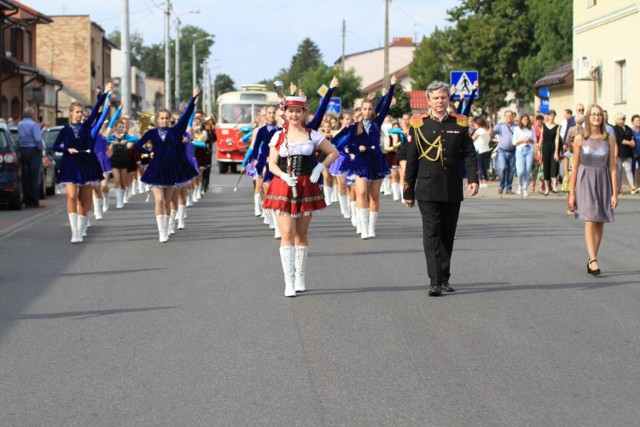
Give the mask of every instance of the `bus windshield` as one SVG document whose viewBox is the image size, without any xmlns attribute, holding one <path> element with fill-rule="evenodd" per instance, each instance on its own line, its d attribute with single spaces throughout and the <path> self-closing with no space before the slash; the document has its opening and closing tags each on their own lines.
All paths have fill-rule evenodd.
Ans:
<svg viewBox="0 0 640 427">
<path fill-rule="evenodd" d="M 222 104 L 220 108 L 220 113 L 221 123 L 240 124 L 249 124 L 254 121 L 258 111 L 267 104 L 235 104 L 231 103 L 229 104 Z"/>
</svg>

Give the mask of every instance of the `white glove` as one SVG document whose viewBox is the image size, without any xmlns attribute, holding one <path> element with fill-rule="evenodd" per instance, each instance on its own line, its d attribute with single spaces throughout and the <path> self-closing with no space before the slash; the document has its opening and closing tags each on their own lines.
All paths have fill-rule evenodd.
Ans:
<svg viewBox="0 0 640 427">
<path fill-rule="evenodd" d="M 318 163 L 313 169 L 311 174 L 310 177 L 310 181 L 313 183 L 317 183 L 322 173 L 326 168 L 322 163 Z"/>
<path fill-rule="evenodd" d="M 288 186 L 293 187 L 295 187 L 297 183 L 297 176 L 294 176 L 284 173 L 280 175 L 280 179 L 285 182 Z"/>
</svg>

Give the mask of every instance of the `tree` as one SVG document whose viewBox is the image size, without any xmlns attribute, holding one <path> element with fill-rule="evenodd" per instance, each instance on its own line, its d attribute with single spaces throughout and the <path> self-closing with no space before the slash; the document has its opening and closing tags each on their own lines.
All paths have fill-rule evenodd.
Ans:
<svg viewBox="0 0 640 427">
<path fill-rule="evenodd" d="M 316 92 L 323 84 L 328 86 L 334 76 L 339 77 L 339 85 L 334 91 L 333 96 L 341 98 L 341 104 L 343 109 L 349 109 L 353 108 L 353 103 L 355 99 L 361 97 L 360 87 L 361 85 L 361 78 L 355 75 L 355 70 L 351 68 L 341 75 L 340 67 L 329 67 L 324 64 L 320 64 L 314 69 L 307 71 L 301 78 L 299 87 L 306 95 L 309 106 L 309 110 L 313 112 L 317 109 L 321 98 Z"/>
<path fill-rule="evenodd" d="M 424 37 L 415 49 L 413 59 L 409 66 L 409 75 L 413 82 L 412 87 L 416 90 L 426 89 L 429 83 L 435 80 L 444 81 L 448 81 L 449 71 L 450 73 L 449 65 L 447 58 L 448 51 L 446 41 L 447 33 L 439 30 L 437 27 L 429 37 Z"/>
<path fill-rule="evenodd" d="M 191 96 L 193 89 L 201 81 L 193 82 L 193 61 L 192 50 L 194 41 L 206 39 L 198 42 L 195 46 L 196 50 L 196 60 L 199 62 L 196 64 L 197 76 L 202 77 L 202 69 L 201 64 L 205 63 L 210 56 L 210 49 L 214 43 L 214 36 L 206 31 L 196 26 L 191 25 L 187 25 L 181 28 L 180 35 L 180 54 L 181 94 L 182 98 L 186 99 Z M 172 60 L 176 57 L 174 53 Z"/>
<path fill-rule="evenodd" d="M 286 76 L 286 81 L 293 82 L 300 85 L 300 80 L 305 72 L 316 68 L 323 63 L 322 56 L 318 47 L 311 39 L 305 38 L 298 47 L 297 52 L 292 58 L 290 67 Z"/>
<path fill-rule="evenodd" d="M 149 77 L 160 78 L 164 78 L 165 56 L 163 44 L 155 44 L 143 48 L 141 56 L 141 63 L 140 67 Z"/>
<path fill-rule="evenodd" d="M 130 51 L 131 55 L 130 60 L 131 65 L 136 67 L 141 68 L 143 54 L 145 49 L 142 35 L 137 31 L 130 34 Z M 107 37 L 107 39 L 118 47 L 118 49 L 121 49 L 121 32 L 118 30 L 113 30 Z"/>
<path fill-rule="evenodd" d="M 408 94 L 404 90 L 401 84 L 398 83 L 394 90 L 394 97 L 396 101 L 395 105 L 390 109 L 389 114 L 391 117 L 398 118 L 402 116 L 402 114 L 407 113 L 411 111 L 410 98 Z"/>
<path fill-rule="evenodd" d="M 231 77 L 226 74 L 217 74 L 214 83 L 214 89 L 216 97 L 224 93 L 236 90 L 235 86 L 235 82 L 233 81 Z"/>
</svg>

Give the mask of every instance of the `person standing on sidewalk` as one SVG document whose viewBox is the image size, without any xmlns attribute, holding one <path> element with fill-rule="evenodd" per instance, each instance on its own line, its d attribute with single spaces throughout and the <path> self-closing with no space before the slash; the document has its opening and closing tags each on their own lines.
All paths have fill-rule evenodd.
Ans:
<svg viewBox="0 0 640 427">
<path fill-rule="evenodd" d="M 514 122 L 515 116 L 514 112 L 507 110 L 504 115 L 505 121 L 496 125 L 493 131 L 493 135 L 498 135 L 498 150 L 497 159 L 499 178 L 499 184 L 498 193 L 501 194 L 506 190 L 506 194 L 512 194 L 512 186 L 516 165 L 515 151 L 516 147 L 513 142 L 513 136 L 514 132 L 517 127 Z"/>
<path fill-rule="evenodd" d="M 40 126 L 33 120 L 34 110 L 30 107 L 24 108 L 23 118 L 18 124 L 17 128 L 19 141 L 24 203 L 26 207 L 30 208 L 45 207 L 39 203 L 39 195 L 40 181 L 41 177 L 40 173 L 42 165 L 42 154 L 45 148 L 43 142 Z"/>
<path fill-rule="evenodd" d="M 449 85 L 444 82 L 433 81 L 427 88 L 430 110 L 428 114 L 413 116 L 411 120 L 411 141 L 408 145 L 404 192 L 404 201 L 407 206 L 414 207 L 416 199 L 422 216 L 423 230 L 423 243 L 430 285 L 429 296 L 440 296 L 442 292 L 455 292 L 449 284 L 450 274 L 450 264 L 460 207 L 463 199 L 463 182 L 459 167 L 464 159 L 468 183 L 467 188 L 470 197 L 478 193 L 478 166 L 476 152 L 472 139 L 469 135 L 467 117 L 448 113 L 449 101 Z"/>
</svg>

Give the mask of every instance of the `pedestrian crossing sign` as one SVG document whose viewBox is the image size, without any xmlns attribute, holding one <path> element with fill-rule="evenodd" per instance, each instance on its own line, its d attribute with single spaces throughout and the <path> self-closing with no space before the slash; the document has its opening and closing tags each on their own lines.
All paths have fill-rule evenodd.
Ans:
<svg viewBox="0 0 640 427">
<path fill-rule="evenodd" d="M 464 98 L 469 99 L 473 88 L 474 82 L 478 81 L 478 71 L 452 71 L 450 74 L 451 85 L 456 87 L 456 97 L 460 99 Z M 476 91 L 474 99 L 478 99 L 478 92 Z"/>
<path fill-rule="evenodd" d="M 326 114 L 333 114 L 337 116 L 341 114 L 342 109 L 341 108 L 341 98 L 339 97 L 331 97 L 330 100 L 326 110 Z"/>
</svg>

